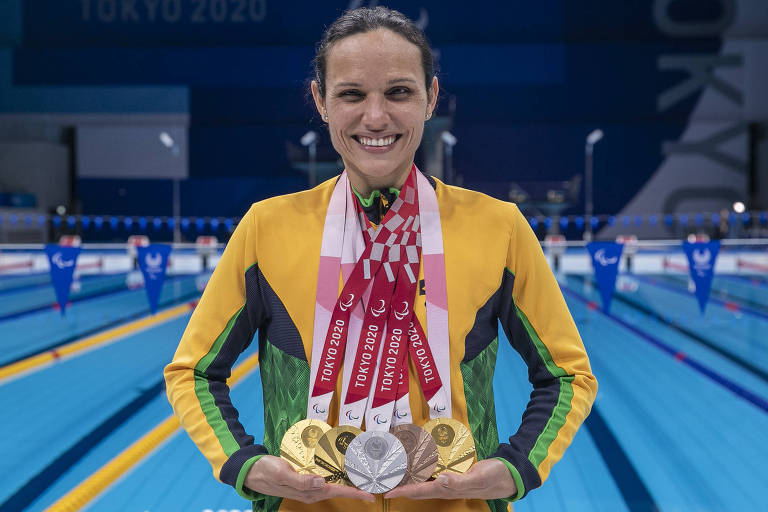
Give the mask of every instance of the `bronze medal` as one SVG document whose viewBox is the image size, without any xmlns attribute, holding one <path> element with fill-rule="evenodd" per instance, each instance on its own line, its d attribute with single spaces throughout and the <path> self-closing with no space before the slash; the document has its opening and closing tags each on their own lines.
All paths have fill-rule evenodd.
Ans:
<svg viewBox="0 0 768 512">
<path fill-rule="evenodd" d="M 331 428 L 328 424 L 320 420 L 312 419 L 304 419 L 294 424 L 287 430 L 282 439 L 280 449 L 280 457 L 289 462 L 294 469 L 299 473 L 304 474 L 317 474 L 314 458 L 315 447 L 320 438 L 326 432 Z"/>
<path fill-rule="evenodd" d="M 405 475 L 399 485 L 423 482 L 431 478 L 437 466 L 438 460 L 438 451 L 436 443 L 428 431 L 413 424 L 402 424 L 393 427 L 391 431 L 400 441 L 404 447 L 407 454 L 408 463 Z"/>
<path fill-rule="evenodd" d="M 341 425 L 332 428 L 323 434 L 317 443 L 314 454 L 315 464 L 316 465 L 315 474 L 323 477 L 327 482 L 340 484 L 355 487 L 348 478 L 345 471 L 345 457 L 347 448 L 352 440 L 358 435 L 362 433 L 362 429 L 349 425 Z"/>
<path fill-rule="evenodd" d="M 422 428 L 430 433 L 437 445 L 438 457 L 437 467 L 433 475 L 435 477 L 444 472 L 465 473 L 475 460 L 476 452 L 474 441 L 469 429 L 460 422 L 452 418 L 438 418 L 428 421 Z"/>
</svg>

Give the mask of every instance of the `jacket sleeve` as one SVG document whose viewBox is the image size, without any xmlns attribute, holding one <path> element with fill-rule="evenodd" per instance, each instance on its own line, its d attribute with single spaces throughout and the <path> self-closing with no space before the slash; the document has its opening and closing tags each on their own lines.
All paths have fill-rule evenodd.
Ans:
<svg viewBox="0 0 768 512">
<path fill-rule="evenodd" d="M 508 466 L 518 486 L 518 494 L 511 499 L 520 499 L 546 480 L 553 464 L 559 460 L 590 411 L 597 391 L 597 382 L 592 373 L 587 355 L 578 331 L 537 239 L 524 217 L 515 205 L 513 212 L 513 225 L 503 284 L 504 300 L 499 312 L 501 324 L 508 339 L 527 364 L 529 380 L 533 388 L 518 431 L 491 456 L 502 459 Z"/>
<path fill-rule="evenodd" d="M 236 228 L 188 324 L 172 361 L 164 370 L 168 398 L 183 427 L 212 466 L 214 475 L 219 480 L 234 487 L 244 497 L 251 499 L 256 496 L 243 489 L 243 481 L 248 469 L 258 457 L 267 453 L 263 446 L 254 444 L 254 438 L 246 433 L 238 418 L 238 412 L 231 402 L 227 380 L 238 357 L 250 344 L 257 329 L 267 321 L 267 312 L 258 286 L 256 257 L 255 216 L 252 207 Z"/>
</svg>

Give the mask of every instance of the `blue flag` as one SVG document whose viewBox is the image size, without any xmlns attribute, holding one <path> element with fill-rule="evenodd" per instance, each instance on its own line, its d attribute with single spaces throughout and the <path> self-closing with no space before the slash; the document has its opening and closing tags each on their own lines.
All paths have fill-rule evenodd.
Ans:
<svg viewBox="0 0 768 512">
<path fill-rule="evenodd" d="M 720 241 L 712 241 L 710 242 L 696 242 L 692 243 L 686 242 L 683 243 L 683 248 L 689 263 L 689 269 L 691 277 L 695 286 L 695 293 L 699 303 L 700 309 L 702 314 L 704 313 L 710 292 L 714 271 L 715 261 L 719 251 L 720 245 Z"/>
<path fill-rule="evenodd" d="M 137 247 L 138 265 L 144 277 L 144 282 L 149 302 L 151 313 L 154 314 L 157 310 L 160 295 L 165 277 L 168 260 L 171 249 L 171 245 L 159 244 L 153 244 L 143 247 Z"/>
<path fill-rule="evenodd" d="M 80 247 L 62 246 L 55 244 L 46 244 L 45 251 L 49 260 L 51 278 L 57 299 L 62 315 L 64 315 L 71 288 L 74 273 L 76 266 L 76 261 L 81 249 Z"/>
<path fill-rule="evenodd" d="M 606 313 L 609 312 L 611 300 L 614 292 L 618 272 L 618 268 L 623 248 L 623 244 L 612 242 L 592 242 L 587 244 L 587 248 L 590 253 L 595 274 L 602 301 L 603 309 Z"/>
</svg>

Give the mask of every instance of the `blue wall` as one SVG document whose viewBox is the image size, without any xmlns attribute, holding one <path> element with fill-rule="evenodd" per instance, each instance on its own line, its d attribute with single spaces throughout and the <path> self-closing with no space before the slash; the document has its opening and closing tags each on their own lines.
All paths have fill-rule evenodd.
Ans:
<svg viewBox="0 0 768 512">
<path fill-rule="evenodd" d="M 0 111 L 26 110 L 146 111 L 190 112 L 190 191 L 218 182 L 225 187 L 241 178 L 250 194 L 242 204 L 303 184 L 300 174 L 290 169 L 285 149 L 286 141 L 296 141 L 308 128 L 322 129 L 304 91 L 314 44 L 323 30 L 349 3 L 339 2 L 280 3 L 268 0 L 230 0 L 225 11 L 215 11 L 212 0 L 193 2 L 162 2 L 155 13 L 138 1 L 136 11 L 123 9 L 124 3 L 89 0 L 29 0 L 24 3 L 22 41 L 14 50 L 12 66 L 0 56 L 0 77 L 4 66 L 12 73 L 13 90 L 28 91 L 20 98 L 0 102 Z M 493 2 L 474 8 L 465 2 L 424 0 L 417 2 L 392 1 L 389 6 L 402 9 L 408 15 L 428 21 L 426 32 L 438 53 L 443 96 L 455 98 L 457 110 L 453 132 L 458 136 L 454 165 L 466 185 L 513 181 L 564 180 L 583 171 L 584 136 L 597 126 L 607 133 L 594 162 L 596 178 L 613 193 L 597 195 L 595 209 L 599 214 L 619 211 L 661 164 L 661 141 L 680 137 L 699 93 L 660 113 L 656 97 L 686 76 L 682 73 L 659 71 L 658 57 L 666 53 L 702 54 L 716 52 L 721 42 L 716 37 L 676 40 L 659 31 L 652 17 L 652 2 L 581 1 Z M 120 188 L 138 186 L 82 179 L 80 190 L 85 213 L 103 212 L 102 208 L 134 208 L 133 203 L 113 194 Z M 679 0 L 670 6 L 670 14 L 681 20 L 718 18 L 722 2 L 714 0 Z M 167 183 L 142 182 L 146 195 L 130 194 L 147 214 L 164 214 Z M 228 198 L 209 194 L 185 205 L 189 214 L 236 215 Z M 445 113 L 448 103 L 444 98 L 438 111 Z"/>
</svg>

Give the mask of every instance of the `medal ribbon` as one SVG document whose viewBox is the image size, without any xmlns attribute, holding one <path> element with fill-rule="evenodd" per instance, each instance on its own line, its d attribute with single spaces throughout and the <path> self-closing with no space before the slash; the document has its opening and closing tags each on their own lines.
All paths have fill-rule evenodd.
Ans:
<svg viewBox="0 0 768 512">
<path fill-rule="evenodd" d="M 382 265 L 387 276 L 395 277 L 390 264 L 382 260 L 402 234 L 415 221 L 415 214 L 403 219 L 401 214 L 416 213 L 414 201 L 416 191 L 412 172 L 403 188 L 403 193 L 393 203 L 391 208 L 374 234 L 370 236 L 370 241 L 345 283 L 341 294 L 335 302 L 321 351 L 317 352 L 318 328 L 323 319 L 321 296 L 327 300 L 325 288 L 332 286 L 328 275 L 322 273 L 334 270 L 336 290 L 339 268 L 343 262 L 334 265 L 334 269 L 329 265 L 323 265 L 323 251 L 327 241 L 324 233 L 318 284 L 315 332 L 313 336 L 313 352 L 310 382 L 314 382 L 311 389 L 307 418 L 325 420 L 345 352 L 352 311 L 357 305 L 379 269 Z M 328 251 L 342 255 L 356 240 L 348 240 L 357 237 L 349 236 L 348 222 L 352 222 L 359 227 L 352 232 L 362 237 L 362 231 L 356 215 L 351 215 L 348 203 L 344 207 L 345 226 L 339 229 L 338 220 L 340 205 L 331 204 L 326 218 L 326 228 L 330 220 L 335 221 L 330 231 L 346 233 L 340 250 Z M 338 198 L 337 191 L 340 185 L 350 186 L 343 173 L 332 196 L 331 203 Z M 402 196 L 410 200 L 411 206 L 403 208 L 405 203 Z M 347 201 L 351 200 L 351 192 L 347 190 Z M 335 214 L 337 219 L 329 219 Z"/>
<path fill-rule="evenodd" d="M 354 357 L 345 362 L 345 389 L 343 390 L 344 402 L 339 414 L 339 424 L 350 424 L 360 427 L 369 399 L 370 390 L 374 379 L 380 352 L 380 345 L 393 304 L 399 304 L 393 296 L 396 290 L 395 281 L 401 273 L 415 280 L 412 264 L 418 262 L 416 246 L 418 222 L 417 207 L 417 198 L 415 188 L 404 188 L 400 195 L 405 201 L 399 211 L 401 216 L 407 217 L 399 237 L 399 242 L 392 245 L 388 252 L 386 262 L 389 266 L 377 274 L 368 304 Z M 346 378 L 348 368 L 351 368 L 349 379 Z"/>
<path fill-rule="evenodd" d="M 342 173 L 331 196 L 324 227 L 318 276 L 310 383 L 318 384 L 322 360 L 330 362 L 331 375 L 310 390 L 306 417 L 325 420 L 338 375 L 340 358 L 330 358 L 328 341 L 334 339 L 335 313 L 343 307 L 348 310 L 349 293 L 354 293 L 353 303 L 360 310 L 360 289 L 370 291 L 369 309 L 361 323 L 371 325 L 369 317 L 374 310 L 384 318 L 395 318 L 394 322 L 378 330 L 376 337 L 380 339 L 393 323 L 398 323 L 396 336 L 406 336 L 409 350 L 405 351 L 403 342 L 387 335 L 388 349 L 397 341 L 397 384 L 394 397 L 389 387 L 376 403 L 378 408 L 385 407 L 389 413 L 380 412 L 379 420 L 403 414 L 403 420 L 410 421 L 410 407 L 408 403 L 408 369 L 406 353 L 410 352 L 424 393 L 430 406 L 430 417 L 451 417 L 449 343 L 444 253 L 440 217 L 435 191 L 429 182 L 414 166 L 399 198 L 393 204 L 379 229 L 365 228 L 368 222 L 353 197 L 346 173 Z M 426 286 L 427 338 L 414 314 L 408 314 L 406 321 L 397 320 L 394 307 L 381 312 L 379 294 L 384 298 L 388 292 L 377 289 L 378 277 L 372 284 L 374 269 L 385 268 L 387 277 L 385 286 L 382 273 L 382 289 L 390 285 L 395 276 L 406 275 L 409 286 L 398 286 L 405 299 L 393 298 L 391 303 L 411 306 L 415 293 L 419 257 L 412 265 L 413 248 L 405 247 L 409 263 L 399 269 L 396 261 L 390 262 L 383 249 L 389 246 L 392 254 L 397 235 L 410 228 L 415 234 L 416 245 L 423 243 L 423 261 Z M 346 354 L 342 396 L 348 397 L 344 403 L 356 405 L 360 417 L 368 401 L 373 403 L 374 388 L 370 390 L 369 400 L 359 398 L 364 388 L 353 386 L 359 375 L 364 351 L 377 352 L 368 345 L 366 332 L 362 329 L 358 340 L 353 324 L 348 333 L 354 337 Z M 416 204 L 416 191 L 418 191 L 418 216 L 410 226 L 403 224 L 405 212 L 400 215 L 398 225 L 388 224 L 403 204 L 402 199 L 411 199 L 406 204 Z M 362 263 L 367 285 L 357 287 L 358 293 L 346 292 L 347 283 L 359 278 L 358 268 Z M 350 276 L 345 278 L 345 290 L 338 296 L 338 276 L 343 264 L 347 268 L 354 266 Z M 369 429 L 387 429 L 389 421 L 378 422 L 373 418 L 377 415 L 368 411 L 365 415 Z M 365 252 L 355 265 L 354 259 L 344 264 L 342 260 L 353 251 L 348 248 L 365 246 Z M 375 263 L 368 257 L 378 239 L 382 258 Z M 369 386 L 372 381 L 368 366 L 362 385 Z M 351 419 L 342 417 L 343 406 L 340 410 L 340 423 L 350 423 Z M 408 185 L 412 185 L 415 175 L 416 189 L 408 193 Z M 343 347 L 334 346 L 336 355 L 344 353 Z M 430 367 L 436 371 L 434 378 L 429 371 Z M 394 399 L 398 399 L 398 408 L 394 409 Z M 407 314 L 403 309 L 398 315 Z"/>
</svg>

